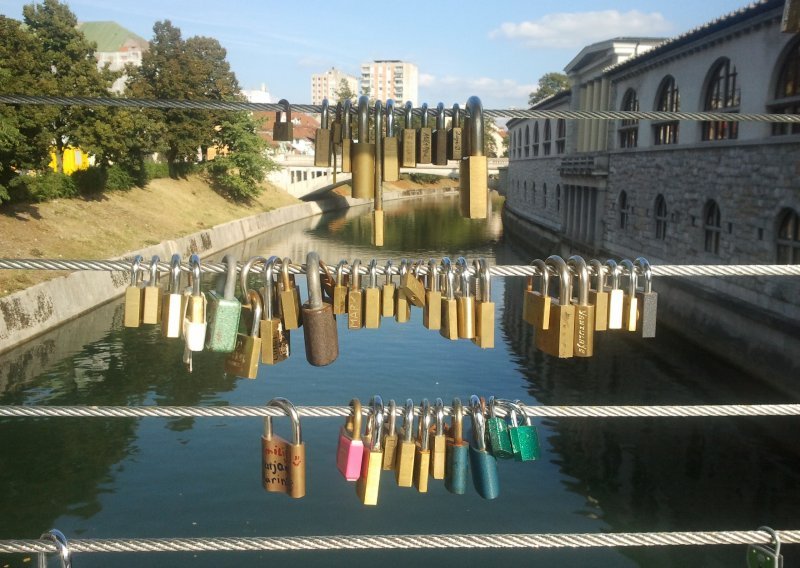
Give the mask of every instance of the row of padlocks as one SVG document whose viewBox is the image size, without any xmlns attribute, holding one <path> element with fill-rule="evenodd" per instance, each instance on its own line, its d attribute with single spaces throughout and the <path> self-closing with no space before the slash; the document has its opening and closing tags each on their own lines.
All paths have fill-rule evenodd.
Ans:
<svg viewBox="0 0 800 568">
<path fill-rule="evenodd" d="M 483 499 L 494 499 L 500 494 L 496 459 L 514 459 L 519 462 L 533 461 L 539 458 L 539 445 L 537 431 L 525 413 L 521 402 L 491 398 L 487 402 L 473 394 L 470 399 L 471 434 L 465 437 L 463 427 L 465 410 L 458 398 L 453 400 L 449 424 L 446 420 L 443 402 L 438 398 L 432 406 L 426 398 L 420 405 L 415 427 L 415 403 L 409 398 L 403 409 L 398 409 L 394 400 L 388 402 L 388 412 L 379 395 L 370 400 L 367 416 L 364 420 L 360 401 L 354 398 L 350 403 L 351 411 L 339 433 L 336 457 L 336 467 L 347 482 L 355 482 L 356 493 L 364 505 L 377 505 L 382 471 L 392 471 L 398 487 L 414 487 L 420 492 L 427 492 L 430 479 L 443 481 L 449 493 L 466 494 L 470 469 L 474 488 Z M 267 492 L 285 493 L 294 498 L 300 498 L 306 495 L 306 450 L 302 437 L 299 414 L 291 402 L 282 397 L 269 401 L 268 406 L 280 408 L 291 420 L 292 433 L 291 442 L 273 433 L 272 417 L 266 417 L 262 446 L 262 485 Z M 498 417 L 498 407 L 506 412 L 506 418 Z M 400 417 L 403 423 L 397 426 Z"/>
<path fill-rule="evenodd" d="M 308 301 L 302 304 L 289 259 L 253 257 L 244 263 L 239 274 L 241 298 L 236 295 L 238 262 L 229 254 L 223 260 L 228 272 L 219 276 L 217 288 L 206 295 L 200 288 L 201 264 L 196 254 L 190 258 L 189 287 L 181 287 L 181 256 L 172 256 L 169 289 L 163 292 L 159 284 L 158 257 L 153 257 L 149 269 L 142 266 L 142 257 L 133 259 L 130 286 L 126 289 L 124 325 L 161 324 L 163 337 L 185 340 L 184 360 L 191 370 L 191 353 L 204 350 L 227 353 L 225 371 L 241 377 L 255 378 L 260 364 L 274 365 L 289 358 L 291 330 L 303 329 L 306 357 L 313 366 L 325 366 L 335 361 L 339 354 L 336 316 L 347 316 L 347 330 L 378 329 L 383 318 L 392 318 L 400 324 L 410 321 L 412 306 L 422 309 L 422 325 L 449 340 L 469 340 L 482 349 L 495 347 L 495 305 L 491 300 L 491 274 L 485 259 L 476 259 L 470 264 L 465 258 L 418 261 L 402 260 L 396 271 L 391 260 L 381 267 L 374 258 L 362 276 L 361 260 L 340 261 L 333 271 L 312 251 L 306 258 Z M 654 337 L 657 300 L 647 259 L 587 262 L 577 254 L 566 260 L 556 255 L 532 262 L 538 275 L 529 277 L 523 305 L 523 319 L 535 328 L 535 345 L 544 352 L 559 358 L 593 356 L 595 332 L 619 329 L 641 333 L 642 337 Z M 256 267 L 262 272 L 256 287 L 252 287 L 249 277 Z M 149 281 L 142 281 L 142 272 L 149 272 Z"/>
</svg>

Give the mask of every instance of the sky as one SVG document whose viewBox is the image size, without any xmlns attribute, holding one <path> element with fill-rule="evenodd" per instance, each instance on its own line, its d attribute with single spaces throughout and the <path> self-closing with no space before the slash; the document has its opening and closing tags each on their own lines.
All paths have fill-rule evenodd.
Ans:
<svg viewBox="0 0 800 568">
<path fill-rule="evenodd" d="M 580 0 L 496 0 L 487 3 L 407 0 L 403 2 L 288 2 L 229 0 L 74 0 L 67 2 L 80 21 L 112 20 L 149 40 L 154 22 L 167 19 L 180 28 L 184 38 L 199 35 L 214 37 L 227 49 L 228 59 L 243 89 L 256 89 L 265 83 L 274 101 L 283 98 L 297 104 L 310 103 L 310 76 L 335 67 L 358 77 L 361 64 L 376 59 L 401 59 L 417 64 L 420 73 L 419 103 L 462 103 L 472 94 L 480 97 L 485 108 L 526 108 L 528 96 L 544 73 L 562 70 L 585 45 L 619 36 L 671 37 L 747 5 L 745 0 L 672 0 L 666 1 Z M 0 0 L 0 14 L 21 20 L 23 6 L 32 1 Z"/>
</svg>

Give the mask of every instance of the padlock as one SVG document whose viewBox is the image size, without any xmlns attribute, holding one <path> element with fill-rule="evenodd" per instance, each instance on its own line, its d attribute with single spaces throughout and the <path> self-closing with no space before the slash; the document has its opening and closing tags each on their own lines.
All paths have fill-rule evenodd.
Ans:
<svg viewBox="0 0 800 568">
<path fill-rule="evenodd" d="M 289 102 L 285 99 L 281 99 L 278 104 L 283 106 L 285 110 L 276 112 L 275 121 L 273 128 L 273 141 L 278 142 L 293 142 L 293 126 L 291 114 L 291 108 Z"/>
<path fill-rule="evenodd" d="M 608 307 L 609 299 L 609 293 L 605 290 L 606 268 L 599 260 L 593 259 L 589 263 L 592 269 L 593 274 L 590 280 L 594 282 L 594 288 L 590 288 L 588 302 L 595 307 L 595 331 L 606 331 L 608 328 L 608 317 L 609 311 Z"/>
<path fill-rule="evenodd" d="M 338 331 L 331 304 L 323 301 L 320 277 L 320 263 L 318 253 L 309 251 L 306 261 L 306 276 L 308 292 L 308 302 L 302 307 L 305 348 L 307 361 L 314 366 L 323 366 L 333 363 L 338 357 L 339 352 L 338 339 Z"/>
<path fill-rule="evenodd" d="M 131 281 L 130 286 L 126 288 L 125 298 L 124 317 L 123 323 L 125 327 L 139 327 L 142 321 L 143 301 L 143 284 L 141 276 L 141 264 L 143 257 L 137 254 L 132 261 L 131 270 Z"/>
<path fill-rule="evenodd" d="M 463 440 L 463 407 L 459 398 L 454 398 L 452 405 L 451 423 L 446 441 L 445 487 L 450 493 L 462 495 L 466 492 L 468 473 L 468 466 L 469 444 Z"/>
<path fill-rule="evenodd" d="M 388 405 L 388 412 L 385 417 L 382 442 L 383 450 L 383 459 L 382 470 L 393 470 L 395 466 L 396 453 L 398 444 L 398 437 L 396 429 L 396 403 L 392 398 Z"/>
<path fill-rule="evenodd" d="M 361 438 L 362 408 L 359 399 L 354 398 L 350 402 L 351 411 L 346 420 L 345 424 L 340 431 L 337 450 L 337 468 L 347 481 L 355 481 L 360 477 L 363 454 L 363 442 Z"/>
<path fill-rule="evenodd" d="M 289 272 L 291 265 L 291 259 L 285 257 L 281 264 L 281 277 L 279 287 L 279 292 L 281 316 L 286 330 L 298 329 L 302 324 L 302 316 L 299 290 Z"/>
<path fill-rule="evenodd" d="M 568 260 L 568 266 L 572 272 L 572 277 L 578 279 L 577 294 L 578 298 L 577 302 L 572 300 L 575 305 L 574 322 L 573 353 L 575 357 L 591 357 L 594 353 L 595 307 L 589 303 L 589 273 L 585 261 L 581 256 L 573 255 Z"/>
<path fill-rule="evenodd" d="M 56 548 L 56 554 L 60 561 L 61 568 L 72 568 L 71 553 L 68 540 L 62 532 L 56 529 L 52 529 L 40 535 L 39 540 L 52 541 Z M 37 564 L 38 568 L 46 568 L 48 564 L 47 553 L 39 551 Z M 31 558 L 25 558 L 22 562 L 28 562 Z"/>
<path fill-rule="evenodd" d="M 391 182 L 399 180 L 400 163 L 399 154 L 399 139 L 395 136 L 394 129 L 394 101 L 391 99 L 387 99 L 385 108 L 386 118 L 386 135 L 383 140 L 382 159 L 382 169 L 383 181 Z"/>
<path fill-rule="evenodd" d="M 475 280 L 476 284 L 475 291 L 475 336 L 472 341 L 478 346 L 483 349 L 494 348 L 495 330 L 495 304 L 491 300 L 491 277 L 488 265 L 485 259 L 478 259 L 472 262 L 475 269 Z"/>
<path fill-rule="evenodd" d="M 263 364 L 274 365 L 288 359 L 291 353 L 291 335 L 289 330 L 285 329 L 283 322 L 274 309 L 277 304 L 274 279 L 275 265 L 280 259 L 276 256 L 272 256 L 264 262 L 263 276 L 264 284 L 262 295 L 262 316 L 260 322 L 261 352 L 261 360 Z M 304 334 L 309 332 L 304 326 Z"/>
<path fill-rule="evenodd" d="M 421 260 L 414 265 L 414 270 L 409 270 L 402 274 L 400 280 L 400 290 L 405 296 L 409 303 L 417 307 L 424 307 L 425 303 L 425 287 L 420 278 L 420 273 L 423 266 Z"/>
<path fill-rule="evenodd" d="M 206 348 L 211 351 L 228 353 L 234 351 L 241 312 L 241 302 L 235 297 L 237 264 L 236 258 L 232 254 L 228 254 L 222 259 L 227 268 L 227 273 L 221 276 L 220 280 L 224 285 L 222 290 L 211 290 L 208 295 Z"/>
<path fill-rule="evenodd" d="M 403 415 L 404 417 L 402 428 L 398 435 L 398 446 L 396 451 L 395 466 L 396 482 L 399 487 L 411 487 L 413 483 L 416 446 L 414 438 L 413 421 L 414 423 L 414 404 L 412 399 L 407 399 Z"/>
<path fill-rule="evenodd" d="M 440 276 L 439 263 L 433 258 L 428 261 L 428 268 L 427 281 L 425 289 L 425 303 L 423 307 L 423 323 L 426 328 L 430 330 L 439 330 L 441 327 L 441 304 L 442 294 L 440 290 Z"/>
<path fill-rule="evenodd" d="M 443 281 L 443 288 L 441 302 L 441 314 L 440 318 L 441 324 L 440 331 L 440 335 L 447 339 L 454 340 L 458 340 L 458 314 L 457 303 L 455 294 L 456 284 L 456 277 L 455 268 L 448 257 L 444 257 L 441 262 Z"/>
<path fill-rule="evenodd" d="M 262 485 L 267 492 L 285 493 L 293 498 L 303 498 L 306 493 L 306 470 L 305 447 L 302 437 L 299 414 L 293 404 L 285 398 L 274 398 L 267 403 L 267 407 L 277 407 L 284 411 L 291 421 L 292 427 L 292 439 L 291 443 L 281 437 L 274 434 L 272 426 L 272 417 L 267 415 L 264 419 L 264 434 L 262 438 Z"/>
<path fill-rule="evenodd" d="M 517 400 L 513 402 L 509 401 L 505 401 L 509 412 L 509 418 L 510 422 L 508 429 L 515 460 L 521 462 L 538 460 L 540 456 L 540 447 L 536 428 L 532 425 L 530 417 L 524 412 L 524 406 L 521 401 Z"/>
<path fill-rule="evenodd" d="M 469 130 L 465 132 L 465 138 L 469 138 L 469 154 L 462 157 L 460 164 L 460 201 L 462 217 L 487 219 L 488 211 L 488 162 L 484 150 L 484 128 L 482 104 L 478 97 L 471 96 L 466 103 L 466 109 L 469 116 Z"/>
<path fill-rule="evenodd" d="M 523 311 L 523 316 L 524 320 L 532 325 L 537 331 L 537 336 L 540 330 L 545 330 L 549 329 L 550 311 L 552 301 L 549 295 L 549 271 L 546 267 L 545 262 L 540 259 L 537 259 L 531 262 L 531 265 L 536 267 L 539 275 L 539 290 L 534 289 L 534 276 L 529 276 L 525 293 Z"/>
<path fill-rule="evenodd" d="M 380 327 L 381 313 L 381 290 L 378 285 L 377 260 L 372 259 L 369 265 L 368 284 L 364 292 L 365 299 L 364 302 L 364 327 L 370 329 L 376 329 Z"/>
<path fill-rule="evenodd" d="M 404 118 L 405 122 L 402 134 L 402 153 L 401 166 L 405 168 L 416 168 L 416 131 L 413 125 L 413 105 L 411 101 L 406 101 L 404 108 Z"/>
<path fill-rule="evenodd" d="M 182 331 L 182 295 L 180 287 L 181 267 L 181 256 L 178 254 L 174 254 L 171 259 L 170 268 L 170 284 L 169 293 L 164 295 L 162 301 L 162 335 L 167 338 L 180 338 Z"/>
<path fill-rule="evenodd" d="M 347 265 L 347 260 L 340 260 L 336 269 L 336 277 L 333 292 L 333 302 L 332 306 L 334 315 L 338 315 L 347 313 L 347 295 L 348 289 L 346 277 L 344 273 L 344 269 Z"/>
<path fill-rule="evenodd" d="M 395 286 L 392 280 L 392 261 L 388 260 L 384 269 L 385 281 L 381 293 L 381 311 L 382 317 L 393 317 L 395 313 Z"/>
<path fill-rule="evenodd" d="M 336 105 L 335 115 L 331 131 L 331 139 L 334 146 L 342 144 L 342 102 L 338 101 Z M 335 154 L 335 148 L 333 153 Z"/>
<path fill-rule="evenodd" d="M 395 291 L 395 321 L 398 323 L 407 323 L 410 319 L 410 303 L 400 287 L 397 287 Z M 406 259 L 402 259 L 398 272 L 400 280 L 402 281 L 404 277 L 409 271 L 409 261 Z"/>
<path fill-rule="evenodd" d="M 496 458 L 487 452 L 485 428 L 485 418 L 482 412 L 480 400 L 476 395 L 471 395 L 470 402 L 472 433 L 472 441 L 469 448 L 470 467 L 472 472 L 473 485 L 480 496 L 485 499 L 493 499 L 499 496 L 499 482 Z"/>
<path fill-rule="evenodd" d="M 618 329 L 622 329 L 623 319 L 623 310 L 624 294 L 620 286 L 620 268 L 614 260 L 608 259 L 605 264 L 608 270 L 610 283 L 609 288 L 608 315 L 608 330 Z"/>
<path fill-rule="evenodd" d="M 637 279 L 636 271 L 631 260 L 625 259 L 620 262 L 621 266 L 627 279 L 627 285 L 623 290 L 624 294 L 623 299 L 623 324 L 622 329 L 631 332 L 636 332 L 637 328 L 638 312 L 638 299 L 636 295 Z"/>
<path fill-rule="evenodd" d="M 417 164 L 432 164 L 432 128 L 428 127 L 429 122 L 428 107 L 427 103 L 423 103 L 421 107 L 421 125 L 416 134 L 416 160 Z"/>
<path fill-rule="evenodd" d="M 488 406 L 489 416 L 486 422 L 486 429 L 489 441 L 489 450 L 494 457 L 504 459 L 509 459 L 515 456 L 508 431 L 508 425 L 505 419 L 499 416 L 497 412 L 498 408 L 505 408 L 504 403 L 493 396 L 489 398 Z"/>
<path fill-rule="evenodd" d="M 143 296 L 142 321 L 143 324 L 158 324 L 161 320 L 162 298 L 162 292 L 159 283 L 159 276 L 158 265 L 160 260 L 158 256 L 154 255 L 151 259 L 149 270 L 149 280 L 147 284 L 143 289 L 142 298 Z"/>
<path fill-rule="evenodd" d="M 206 311 L 207 307 L 205 294 L 201 292 L 201 275 L 200 260 L 197 255 L 190 255 L 190 272 L 191 294 L 187 299 L 183 320 L 183 334 L 188 351 L 202 351 L 205 344 L 207 326 Z"/>
<path fill-rule="evenodd" d="M 321 119 L 321 126 L 316 130 L 315 137 L 315 159 L 314 164 L 318 167 L 331 167 L 331 149 L 332 133 L 329 127 L 329 107 L 328 98 L 322 100 Z"/>
<path fill-rule="evenodd" d="M 765 526 L 761 526 L 757 530 L 767 532 L 770 536 L 772 541 L 768 544 L 752 544 L 748 545 L 746 557 L 747 568 L 783 568 L 784 564 L 783 557 L 780 553 L 781 545 L 780 539 L 775 530 Z"/>
<path fill-rule="evenodd" d="M 373 199 L 375 192 L 374 176 L 375 166 L 375 144 L 369 143 L 369 97 L 363 94 L 358 100 L 357 129 L 358 142 L 354 142 L 351 147 L 352 173 L 352 197 L 359 199 Z"/>
<path fill-rule="evenodd" d="M 361 261 L 357 258 L 351 266 L 350 275 L 350 285 L 348 291 L 347 309 L 348 311 L 348 329 L 354 330 L 363 328 L 364 299 L 364 293 L 361 287 L 361 278 L 360 271 Z"/>
<path fill-rule="evenodd" d="M 559 303 L 551 305 L 549 325 L 547 330 L 537 331 L 535 339 L 536 347 L 546 353 L 559 358 L 568 358 L 573 356 L 574 348 L 574 326 L 575 308 L 571 303 L 571 276 L 566 263 L 560 256 L 552 255 L 546 261 L 546 266 L 553 269 L 559 277 Z"/>
<path fill-rule="evenodd" d="M 436 165 L 447 165 L 448 157 L 448 133 L 446 129 L 446 123 L 444 105 L 442 102 L 438 102 L 436 112 L 436 128 L 433 132 L 432 137 L 432 162 Z"/>
<path fill-rule="evenodd" d="M 242 311 L 240 317 L 240 330 L 243 330 L 245 334 L 248 334 L 254 324 L 253 312 L 253 307 L 249 300 L 249 291 L 252 290 L 257 292 L 261 297 L 260 307 L 262 311 L 259 319 L 263 319 L 264 301 L 266 296 L 264 287 L 256 291 L 251 287 L 248 280 L 252 267 L 258 264 L 262 265 L 266 272 L 267 259 L 261 256 L 253 256 L 244 262 L 239 272 L 240 285 L 243 296 Z M 260 327 L 259 329 L 259 338 L 260 336 Z"/>
<path fill-rule="evenodd" d="M 383 467 L 383 458 L 384 450 L 382 444 L 382 434 L 384 423 L 384 407 L 380 396 L 376 395 L 370 400 L 370 411 L 367 421 L 366 431 L 364 436 L 363 453 L 360 476 L 356 483 L 356 493 L 364 505 L 377 505 L 380 485 L 380 477 Z"/>
<path fill-rule="evenodd" d="M 341 171 L 344 173 L 350 173 L 352 170 L 352 161 L 351 157 L 352 149 L 351 118 L 351 100 L 348 99 L 344 101 L 341 126 L 342 131 L 341 146 Z"/>
<path fill-rule="evenodd" d="M 637 273 L 637 282 L 640 275 L 644 280 L 642 292 L 636 290 L 636 295 L 639 313 L 639 323 L 638 328 L 640 329 L 642 338 L 654 338 L 656 334 L 656 326 L 658 294 L 652 290 L 652 271 L 649 262 L 643 257 L 637 257 L 634 262 Z"/>
<path fill-rule="evenodd" d="M 465 258 L 460 256 L 457 260 L 457 266 L 459 270 L 459 276 L 460 284 L 459 291 L 456 296 L 457 300 L 457 309 L 458 337 L 461 339 L 473 339 L 475 336 L 475 299 L 472 293 L 471 282 L 472 278 Z"/>
<path fill-rule="evenodd" d="M 430 468 L 430 474 L 434 479 L 439 480 L 444 479 L 445 475 L 446 459 L 446 438 L 444 424 L 444 406 L 441 398 L 437 398 L 434 407 L 434 428 L 429 431 L 429 447 L 431 451 Z"/>
<path fill-rule="evenodd" d="M 248 290 L 246 296 L 249 308 L 252 315 L 249 333 L 237 333 L 236 344 L 233 351 L 225 358 L 225 371 L 238 377 L 253 379 L 257 377 L 260 356 L 262 351 L 260 333 L 262 306 L 261 295 L 255 290 Z"/>
<path fill-rule="evenodd" d="M 374 144 L 375 154 L 373 174 L 374 198 L 374 206 L 372 214 L 372 225 L 371 242 L 373 246 L 380 247 L 384 246 L 384 221 L 383 198 L 382 152 L 383 144 L 382 121 L 382 106 L 381 101 L 375 101 L 374 136 L 375 140 Z"/>
<path fill-rule="evenodd" d="M 414 464 L 414 472 L 413 481 L 414 485 L 420 493 L 424 493 L 428 491 L 431 454 L 429 433 L 432 420 L 430 409 L 430 405 L 427 399 L 424 399 L 420 405 L 420 415 L 418 421 L 418 432 L 415 451 Z"/>
<path fill-rule="evenodd" d="M 447 156 L 448 160 L 455 160 L 459 161 L 463 158 L 462 145 L 463 131 L 461 125 L 461 111 L 457 102 L 452 106 L 452 112 L 450 128 L 447 133 Z"/>
</svg>

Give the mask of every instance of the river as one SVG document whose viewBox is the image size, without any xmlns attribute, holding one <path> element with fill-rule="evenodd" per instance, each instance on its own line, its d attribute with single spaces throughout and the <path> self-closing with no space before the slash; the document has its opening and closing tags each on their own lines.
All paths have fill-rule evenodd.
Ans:
<svg viewBox="0 0 800 568">
<path fill-rule="evenodd" d="M 259 418 L 129 419 L 0 419 L 0 539 L 35 537 L 54 526 L 71 538 L 218 537 L 288 535 L 529 532 L 533 533 L 752 530 L 761 525 L 795 529 L 799 499 L 800 461 L 794 434 L 797 418 L 535 419 L 542 445 L 541 460 L 529 463 L 499 461 L 501 497 L 487 502 L 470 489 L 464 496 L 449 495 L 441 482 L 431 480 L 428 494 L 397 487 L 391 474 L 383 473 L 378 507 L 364 507 L 334 465 L 340 419 L 304 419 L 302 423 L 307 450 L 307 497 L 297 500 L 265 492 L 260 485 L 260 438 L 264 422 Z M 261 367 L 256 381 L 225 376 L 222 354 L 198 353 L 190 375 L 181 363 L 182 343 L 163 340 L 156 327 L 122 328 L 120 302 L 112 303 L 0 358 L 0 405 L 258 405 L 280 395 L 299 405 L 344 405 L 353 397 L 413 400 L 493 395 L 544 405 L 794 403 L 662 326 L 655 339 L 645 340 L 620 332 L 597 334 L 594 358 L 556 360 L 535 350 L 532 331 L 521 319 L 523 278 L 492 278 L 492 296 L 496 304 L 496 349 L 483 351 L 468 341 L 449 341 L 423 327 L 421 311 L 414 309 L 407 325 L 384 319 L 379 330 L 347 331 L 345 318 L 339 318 L 340 358 L 332 365 L 318 369 L 307 364 L 300 331 L 293 334 L 291 359 L 274 367 Z M 531 251 L 505 237 L 497 209 L 487 221 L 463 220 L 455 198 L 443 198 L 387 203 L 386 246 L 380 250 L 369 247 L 370 213 L 366 208 L 335 212 L 278 228 L 231 251 L 239 257 L 274 254 L 303 262 L 308 250 L 317 250 L 325 261 L 379 258 L 484 257 L 492 264 L 525 264 L 549 251 Z M 304 566 L 408 566 L 418 562 L 444 566 L 484 564 L 633 567 L 744 565 L 744 546 L 559 550 L 322 552 L 76 555 L 74 566 L 213 566 L 265 562 Z M 0 556 L 0 566 L 31 566 L 23 555 Z M 289 436 L 288 422 L 277 419 L 277 433 Z M 794 549 L 784 547 L 788 565 Z"/>
</svg>

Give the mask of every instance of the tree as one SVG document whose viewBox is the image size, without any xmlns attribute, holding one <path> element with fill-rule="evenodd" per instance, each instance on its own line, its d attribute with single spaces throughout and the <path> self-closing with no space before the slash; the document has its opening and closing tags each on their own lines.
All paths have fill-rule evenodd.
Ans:
<svg viewBox="0 0 800 568">
<path fill-rule="evenodd" d="M 346 78 L 342 78 L 340 82 L 339 87 L 335 92 L 336 102 L 342 102 L 346 100 L 350 100 L 355 98 L 358 96 L 351 89 L 348 82 Z"/>
<path fill-rule="evenodd" d="M 570 87 L 569 79 L 565 74 L 557 72 L 548 72 L 538 79 L 538 86 L 536 91 L 530 93 L 528 104 L 532 106 L 545 99 L 559 92 L 569 89 Z"/>
</svg>

